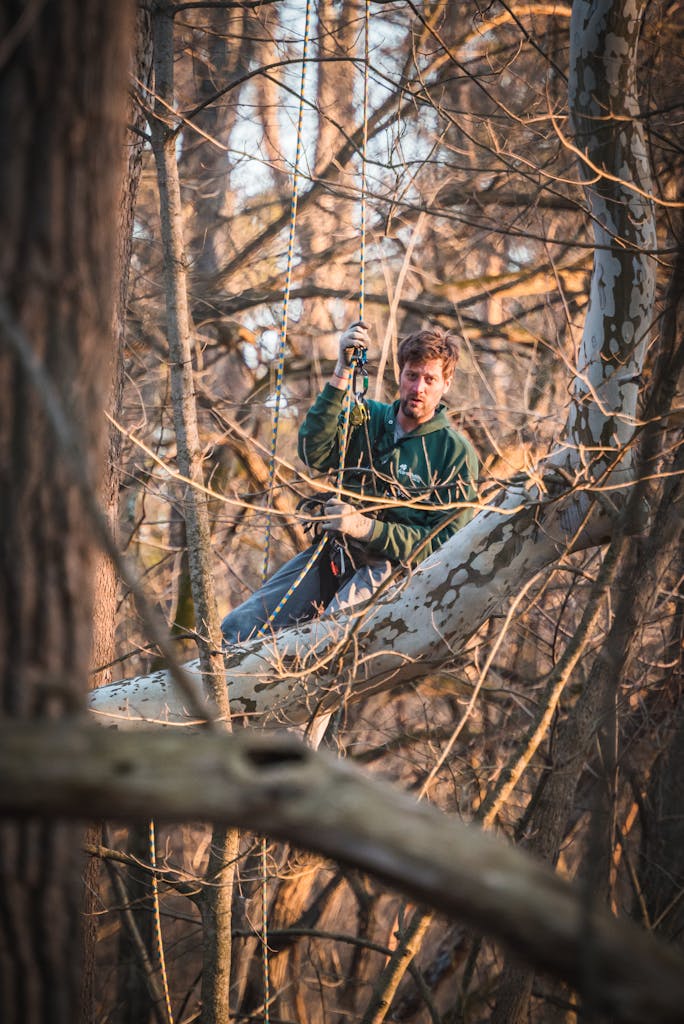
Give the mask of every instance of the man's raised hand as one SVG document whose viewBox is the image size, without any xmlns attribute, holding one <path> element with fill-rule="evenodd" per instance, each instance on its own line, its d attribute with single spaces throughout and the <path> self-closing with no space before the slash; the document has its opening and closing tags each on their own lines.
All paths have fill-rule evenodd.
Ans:
<svg viewBox="0 0 684 1024">
<path fill-rule="evenodd" d="M 340 337 L 337 364 L 335 370 L 335 375 L 342 378 L 347 376 L 355 349 L 360 348 L 367 348 L 369 343 L 369 327 L 364 321 L 358 321 L 346 329 Z"/>
</svg>

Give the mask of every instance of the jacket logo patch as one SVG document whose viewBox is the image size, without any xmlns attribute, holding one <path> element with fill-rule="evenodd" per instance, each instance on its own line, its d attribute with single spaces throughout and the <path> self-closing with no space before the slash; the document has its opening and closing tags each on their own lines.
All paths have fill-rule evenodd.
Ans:
<svg viewBox="0 0 684 1024">
<path fill-rule="evenodd" d="M 406 463 L 401 463 L 397 469 L 397 476 L 400 477 L 407 478 L 409 482 L 412 486 L 420 486 L 425 487 L 426 485 L 420 475 L 411 471 Z"/>
</svg>

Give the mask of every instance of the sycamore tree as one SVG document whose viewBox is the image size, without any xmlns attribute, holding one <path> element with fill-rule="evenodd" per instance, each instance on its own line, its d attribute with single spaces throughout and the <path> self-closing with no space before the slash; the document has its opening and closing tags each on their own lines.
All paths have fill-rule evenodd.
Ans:
<svg viewBox="0 0 684 1024">
<path fill-rule="evenodd" d="M 575 7 L 572 23 L 569 92 L 573 136 L 558 124 L 563 145 L 573 150 L 584 182 L 595 242 L 590 301 L 574 366 L 568 419 L 555 449 L 532 472 L 509 481 L 450 542 L 371 606 L 346 618 L 337 616 L 242 645 L 226 658 L 226 683 L 233 713 L 263 725 L 303 724 L 317 714 L 442 667 L 492 613 L 498 612 L 540 573 L 574 550 L 603 543 L 617 531 L 638 474 L 636 441 L 639 419 L 637 403 L 644 359 L 654 329 L 655 267 L 654 191 L 639 113 L 635 72 L 640 12 L 613 3 Z M 187 711 L 182 694 L 174 691 L 169 674 L 162 672 L 102 688 L 92 701 L 95 714 L 123 724 L 150 721 L 182 721 Z"/>
<path fill-rule="evenodd" d="M 625 864 L 638 919 L 647 929 L 678 938 L 681 870 L 676 851 L 682 715 L 664 713 L 644 687 L 628 696 L 656 722 L 662 757 L 649 753 L 646 786 L 630 778 L 642 823 L 644 861 L 635 868 L 626 839 L 633 807 L 623 805 L 619 682 L 629 660 L 651 658 L 666 699 L 676 704 L 677 614 L 657 619 L 648 599 L 665 592 L 676 608 L 681 459 L 673 401 L 680 364 L 678 313 L 682 268 L 675 256 L 670 298 L 656 319 L 656 270 L 674 251 L 676 204 L 667 183 L 653 184 L 635 77 L 643 5 L 606 1 L 572 4 L 567 93 L 570 121 L 559 114 L 565 79 L 558 21 L 571 15 L 562 4 L 497 9 L 481 31 L 461 28 L 460 5 L 381 5 L 391 50 L 408 11 L 413 19 L 399 87 L 369 116 L 369 129 L 396 123 L 388 169 L 400 152 L 406 174 L 385 197 L 387 235 L 401 212 L 405 269 L 418 242 L 433 260 L 412 297 L 390 296 L 390 315 L 445 316 L 474 335 L 479 328 L 453 301 L 447 263 L 444 240 L 452 224 L 473 220 L 463 192 L 476 165 L 478 211 L 515 204 L 509 178 L 536 159 L 527 183 L 540 188 L 539 207 L 568 212 L 562 185 L 582 185 L 593 253 L 590 295 L 576 352 L 558 346 L 566 364 L 571 396 L 563 431 L 545 459 L 484 492 L 474 520 L 438 553 L 354 616 L 323 620 L 233 649 L 225 661 L 226 693 L 241 735 L 226 737 L 195 662 L 179 668 L 165 638 L 145 611 L 146 632 L 165 653 L 171 668 L 104 687 L 92 697 L 93 724 L 78 717 L 85 692 L 93 532 L 104 534 L 91 497 L 103 432 L 97 411 L 107 390 L 109 359 L 102 359 L 111 320 L 113 263 L 105 226 L 114 222 L 116 148 L 120 141 L 125 25 L 88 4 L 17 15 L 0 65 L 3 100 L 24 132 L 11 144 L 3 209 L 8 223 L 2 310 L 2 370 L 13 384 L 3 414 L 3 464 L 8 495 L 3 566 L 4 634 L 2 741 L 2 1007 L 7 1020 L 74 1019 L 78 832 L 53 825 L 53 818 L 177 822 L 197 819 L 250 828 L 333 858 L 341 867 L 297 917 L 302 930 L 318 921 L 330 895 L 347 887 L 367 923 L 379 915 L 380 899 L 353 872 L 359 867 L 397 887 L 416 903 L 389 913 L 388 930 L 398 941 L 374 945 L 370 926 L 341 969 L 337 952 L 319 976 L 339 989 L 350 970 L 361 994 L 338 1008 L 372 1022 L 384 1020 L 408 966 L 430 1018 L 441 1019 L 436 988 L 445 981 L 448 1019 L 466 1019 L 484 933 L 517 954 L 503 966 L 494 1014 L 502 1021 L 528 1019 L 535 975 L 518 958 L 561 980 L 548 997 L 571 1008 L 577 991 L 588 1009 L 626 1020 L 678 1020 L 682 1009 L 681 958 L 613 913 L 628 901 L 615 880 Z M 496 656 L 522 603 L 540 601 L 550 580 L 565 572 L 589 578 L 584 604 L 569 628 L 558 618 L 551 667 L 527 707 L 520 743 L 506 745 L 506 722 L 495 734 L 507 758 L 485 783 L 472 756 L 469 815 L 487 826 L 496 823 L 567 874 L 583 873 L 580 892 L 528 855 L 305 746 L 283 731 L 339 709 L 345 717 L 385 695 L 385 708 L 427 676 L 455 683 L 464 656 L 476 664 L 475 685 L 441 737 L 433 727 L 425 742 L 441 745 L 432 768 L 410 786 L 427 796 L 442 765 L 450 772 L 490 669 L 507 682 Z M 222 188 L 233 165 L 202 150 L 205 143 L 234 158 L 215 112 L 204 102 L 179 113 L 168 77 L 140 101 L 161 127 L 194 126 L 194 146 L 165 137 L 166 160 L 211 171 L 212 187 L 195 186 L 186 225 L 207 251 L 193 253 L 190 311 L 217 350 L 245 339 L 228 319 L 275 296 L 278 253 L 258 279 L 253 256 L 279 235 L 288 214 L 280 196 L 243 211 L 237 191 L 224 206 Z M 524 121 L 486 79 L 468 75 L 468 61 L 492 28 L 514 25 L 533 51 L 541 46 L 519 18 L 551 18 L 543 39 L 549 72 L 544 88 L 546 135 L 536 134 L 534 113 L 523 127 L 534 135 L 530 151 L 516 150 L 506 127 Z M 214 10 L 206 49 L 186 4 L 171 5 L 203 91 L 228 67 L 230 89 L 252 76 L 253 60 L 271 66 L 289 5 L 229 5 L 229 27 Z M 346 106 L 337 119 L 345 142 L 331 155 L 321 147 L 303 206 L 312 212 L 302 246 L 320 262 L 346 251 L 315 234 L 317 216 L 329 231 L 344 218 L 337 203 L 353 183 L 348 168 L 360 135 Z M 320 3 L 320 111 L 334 124 L 339 89 L 354 89 L 341 57 L 360 52 L 358 35 L 343 18 L 358 5 Z M 420 189 L 401 125 L 416 106 L 449 152 L 448 175 Z M 307 1014 L 300 953 L 277 979 L 280 1016 Z M 468 925 L 467 943 L 448 929 L 425 974 L 412 963 L 417 947 L 435 940 L 427 907 Z M 323 336 L 329 325 L 320 300 L 344 301 L 344 291 L 304 277 L 298 283 Z M 489 313 L 509 273 L 493 245 L 487 255 Z M 550 260 L 549 268 L 572 320 L 571 267 Z M 518 44 L 482 58 L 504 80 Z M 180 892 L 195 893 L 197 880 L 167 869 L 162 876 Z M 140 206 L 135 237 L 155 240 L 153 218 Z M 265 110 L 273 83 L 267 71 L 258 78 L 256 110 Z M 643 622 L 662 634 L 647 653 L 638 649 Z M 279 158 L 276 120 L 269 135 L 268 165 L 276 174 Z M 581 835 L 585 856 L 572 859 L 563 845 L 570 834 Z M 655 211 L 665 212 L 669 240 L 658 248 Z M 264 1013 L 262 996 L 246 995 L 240 1011 Z M 512 318 L 499 332 L 515 345 L 523 335 Z M 148 285 L 151 266 L 138 263 L 134 290 Z M 465 771 L 445 804 L 457 813 Z M 515 803 L 532 764 L 538 784 Z M 427 222 L 437 206 L 447 230 L 441 236 Z M 274 954 L 297 941 L 284 931 L 275 941 Z M 392 363 L 392 330 L 388 328 L 382 358 Z M 236 228 L 246 222 L 254 237 L 241 245 Z M 593 574 L 576 555 L 596 551 Z M 453 992 L 455 950 L 465 961 Z M 460 31 L 465 63 L 449 41 Z M 118 564 L 143 611 L 144 597 Z M 414 52 L 428 55 L 409 79 Z M 518 290 L 530 283 L 527 271 L 514 274 Z M 559 717 L 560 700 L 569 688 L 573 699 Z M 242 31 L 241 51 L 225 45 Z M 639 749 L 638 727 L 625 740 Z M 489 647 L 477 647 L 484 623 Z M 183 727 L 203 723 L 205 736 Z"/>
</svg>

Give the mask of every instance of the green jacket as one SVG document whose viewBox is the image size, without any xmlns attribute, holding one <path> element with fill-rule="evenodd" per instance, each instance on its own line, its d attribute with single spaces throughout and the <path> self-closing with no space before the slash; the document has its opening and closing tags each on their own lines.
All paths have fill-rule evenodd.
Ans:
<svg viewBox="0 0 684 1024">
<path fill-rule="evenodd" d="M 365 424 L 350 428 L 345 464 L 343 487 L 363 496 L 359 503 L 376 521 L 370 540 L 363 545 L 367 553 L 397 562 L 417 564 L 438 548 L 472 517 L 472 509 L 454 509 L 453 503 L 475 501 L 479 461 L 471 444 L 450 425 L 443 405 L 439 406 L 433 418 L 395 441 L 394 437 L 399 401 L 389 405 L 374 401 L 367 401 L 369 417 Z M 342 435 L 344 392 L 327 384 L 308 412 L 299 431 L 299 457 L 311 468 L 319 470 L 337 470 Z M 392 498 L 397 504 L 383 506 L 372 498 Z M 413 555 L 416 550 L 434 530 L 434 535 Z"/>
</svg>

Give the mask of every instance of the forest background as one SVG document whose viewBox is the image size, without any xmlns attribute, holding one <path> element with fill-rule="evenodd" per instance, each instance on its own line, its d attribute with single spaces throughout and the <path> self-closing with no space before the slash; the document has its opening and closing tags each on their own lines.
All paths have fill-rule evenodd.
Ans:
<svg viewBox="0 0 684 1024">
<path fill-rule="evenodd" d="M 270 572 L 308 541 L 294 508 L 313 485 L 295 458 L 297 426 L 335 363 L 339 332 L 358 316 L 362 281 L 365 319 L 371 326 L 370 396 L 388 401 L 396 395 L 398 338 L 430 321 L 454 328 L 464 341 L 449 404 L 452 421 L 477 447 L 483 467 L 479 500 L 484 510 L 515 480 L 540 481 L 539 462 L 565 437 L 592 286 L 595 305 L 608 293 L 596 273 L 596 215 L 587 200 L 587 183 L 610 177 L 605 167 L 581 165 L 569 119 L 570 5 L 318 1 L 311 12 L 306 79 L 302 82 L 305 4 L 281 3 L 178 4 L 137 9 L 119 222 L 115 335 L 119 343 L 108 400 L 108 471 L 101 495 L 117 545 L 135 574 L 104 558 L 98 570 L 90 679 L 93 687 L 155 672 L 162 663 L 136 577 L 171 633 L 177 662 L 193 657 L 199 639 L 207 672 L 216 671 L 216 618 L 259 586 L 267 526 L 270 533 Z M 657 289 L 638 375 L 639 403 L 628 430 L 644 490 L 629 515 L 596 544 L 558 551 L 555 563 L 521 581 L 510 602 L 472 627 L 466 643 L 426 673 L 418 668 L 388 690 L 340 704 L 325 742 L 337 755 L 466 822 L 483 822 L 549 861 L 595 903 L 674 944 L 681 942 L 683 735 L 681 688 L 681 329 L 681 4 L 604 4 L 619 24 L 638 24 L 634 65 L 646 159 L 652 172 L 654 243 L 647 253 Z M 601 1012 L 641 1019 L 586 976 L 582 985 L 525 967 L 472 921 L 443 917 L 347 863 L 243 834 L 195 823 L 157 828 L 151 857 L 148 826 L 124 828 L 114 807 L 113 825 L 90 834 L 86 950 L 93 957 L 81 995 L 84 1019 L 134 1022 L 154 1020 L 395 1021 L 570 1021 Z M 605 540 L 619 533 L 625 543 L 608 578 Z M 275 406 L 280 416 L 275 470 L 268 470 Z M 282 389 L 278 369 L 284 304 L 287 316 Z M 297 190 L 296 232 L 288 259 L 294 186 Z M 162 944 L 154 934 L 155 903 L 161 903 Z M 502 795 L 511 762 L 522 767 Z M 302 151 L 295 144 L 302 100 Z M 529 735 L 546 711 L 541 738 Z"/>
</svg>

